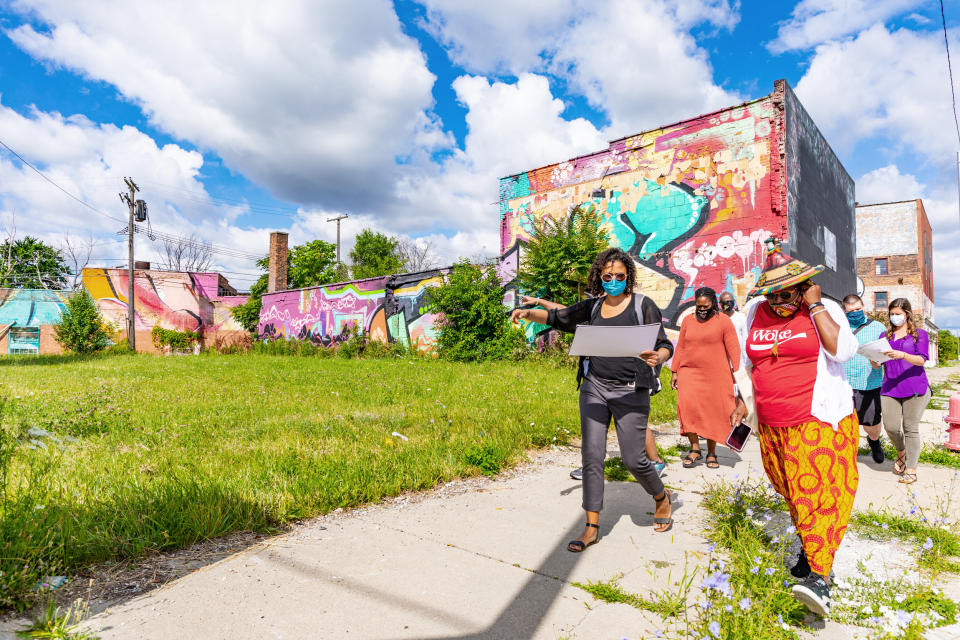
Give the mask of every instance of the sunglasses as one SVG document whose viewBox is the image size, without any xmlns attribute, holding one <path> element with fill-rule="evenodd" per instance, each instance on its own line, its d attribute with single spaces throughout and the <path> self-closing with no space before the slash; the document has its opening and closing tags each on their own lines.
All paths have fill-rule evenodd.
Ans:
<svg viewBox="0 0 960 640">
<path fill-rule="evenodd" d="M 611 274 L 607 273 L 602 275 L 601 278 L 603 282 L 611 282 L 614 278 L 618 281 L 624 281 L 627 277 L 625 273 Z"/>
<path fill-rule="evenodd" d="M 764 295 L 767 301 L 772 303 L 788 301 L 794 297 L 796 293 L 796 290 L 788 290 L 786 291 L 773 292 Z"/>
</svg>

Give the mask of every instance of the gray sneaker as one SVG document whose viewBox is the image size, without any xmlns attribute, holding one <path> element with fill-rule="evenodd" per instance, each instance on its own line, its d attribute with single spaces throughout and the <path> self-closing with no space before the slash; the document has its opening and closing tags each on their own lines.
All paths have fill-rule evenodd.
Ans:
<svg viewBox="0 0 960 640">
<path fill-rule="evenodd" d="M 831 604 L 829 588 L 823 577 L 815 573 L 811 573 L 802 583 L 793 586 L 792 593 L 795 599 L 806 606 L 810 611 L 822 617 L 828 617 Z"/>
<path fill-rule="evenodd" d="M 569 475 L 573 479 L 578 481 L 582 481 L 583 475 L 583 471 L 582 467 L 571 471 Z"/>
</svg>

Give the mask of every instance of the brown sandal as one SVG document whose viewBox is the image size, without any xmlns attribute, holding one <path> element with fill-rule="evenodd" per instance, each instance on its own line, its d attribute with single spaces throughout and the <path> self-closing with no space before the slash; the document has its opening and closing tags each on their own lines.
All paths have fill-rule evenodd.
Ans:
<svg viewBox="0 0 960 640">
<path fill-rule="evenodd" d="M 893 468 L 893 473 L 900 476 L 904 475 L 906 468 L 906 460 L 905 455 L 898 455 L 897 459 L 894 463 Z"/>
<path fill-rule="evenodd" d="M 567 550 L 571 552 L 578 553 L 584 551 L 587 547 L 597 543 L 600 539 L 599 529 L 599 525 L 587 522 L 585 526 L 597 529 L 595 538 L 591 541 L 586 543 L 580 540 L 573 540 L 568 543 Z"/>
<path fill-rule="evenodd" d="M 898 482 L 905 484 L 914 484 L 917 480 L 917 473 L 906 473 L 904 472 L 901 476 Z"/>
</svg>

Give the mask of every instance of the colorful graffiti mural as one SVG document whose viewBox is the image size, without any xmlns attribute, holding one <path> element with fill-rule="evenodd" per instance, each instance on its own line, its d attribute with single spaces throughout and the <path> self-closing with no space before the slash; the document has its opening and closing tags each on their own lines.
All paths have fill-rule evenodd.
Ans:
<svg viewBox="0 0 960 640">
<path fill-rule="evenodd" d="M 219 273 L 201 273 L 137 270 L 134 277 L 135 293 L 135 325 L 138 331 L 150 331 L 154 326 L 181 331 L 198 331 L 204 334 L 223 332 L 244 331 L 229 312 L 232 308 L 246 301 L 246 296 L 218 295 L 224 288 L 225 279 Z M 124 269 L 85 268 L 82 273 L 84 287 L 92 294 L 106 320 L 118 328 L 124 328 L 128 315 L 128 272 Z"/>
<path fill-rule="evenodd" d="M 444 270 L 398 275 L 264 294 L 258 334 L 264 339 L 302 339 L 327 346 L 349 338 L 352 329 L 357 328 L 368 334 L 371 339 L 386 342 L 398 341 L 424 351 L 431 351 L 436 341 L 435 316 L 426 310 L 425 297 L 430 288 L 442 284 Z"/>
<path fill-rule="evenodd" d="M 0 325 L 11 325 L 25 327 L 38 327 L 42 325 L 54 325 L 59 324 L 61 316 L 72 293 L 68 291 L 38 290 L 31 289 L 0 289 Z"/>
<path fill-rule="evenodd" d="M 545 216 L 559 217 L 578 204 L 599 211 L 612 245 L 622 248 L 632 255 L 640 270 L 640 288 L 660 305 L 668 322 L 675 324 L 683 310 L 691 305 L 693 289 L 704 284 L 732 292 L 743 301 L 762 265 L 763 240 L 771 235 L 785 237 L 787 226 L 777 183 L 780 161 L 777 150 L 778 111 L 772 96 L 662 129 L 615 141 L 603 152 L 501 179 L 501 251 L 514 271 L 536 220 Z"/>
<path fill-rule="evenodd" d="M 536 219 L 564 216 L 577 205 L 598 211 L 612 244 L 632 255 L 639 270 L 639 288 L 663 309 L 668 326 L 676 327 L 684 313 L 693 305 L 693 291 L 701 285 L 732 292 L 742 305 L 762 268 L 764 239 L 774 235 L 790 247 L 791 241 L 801 241 L 793 249 L 798 258 L 832 267 L 823 277 L 829 284 L 828 295 L 845 295 L 855 276 L 853 257 L 853 183 L 785 82 L 778 81 L 772 94 L 756 100 L 662 128 L 611 142 L 607 150 L 507 177 L 500 180 L 501 275 L 508 283 L 520 264 L 524 243 L 530 238 Z M 843 258 L 831 266 L 824 254 L 836 250 Z M 832 248 L 815 238 L 838 237 L 841 243 Z M 512 307 L 514 294 L 508 294 L 505 303 Z M 807 150 L 813 146 L 820 150 L 814 157 Z M 803 135 L 785 135 L 800 128 Z"/>
</svg>

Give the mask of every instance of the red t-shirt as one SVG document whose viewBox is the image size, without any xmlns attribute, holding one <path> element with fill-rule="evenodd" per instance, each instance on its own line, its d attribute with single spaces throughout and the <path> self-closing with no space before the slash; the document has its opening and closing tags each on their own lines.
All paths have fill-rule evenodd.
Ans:
<svg viewBox="0 0 960 640">
<path fill-rule="evenodd" d="M 748 356 L 753 364 L 753 379 L 756 405 L 759 422 L 772 427 L 789 427 L 812 420 L 811 413 L 813 388 L 817 373 L 817 364 L 821 346 L 819 337 L 808 310 L 805 306 L 790 318 L 783 318 L 772 311 L 766 302 L 761 302 L 758 307 L 748 335 L 746 348 Z"/>
</svg>

